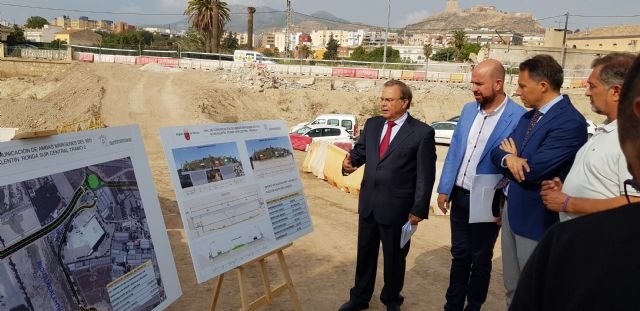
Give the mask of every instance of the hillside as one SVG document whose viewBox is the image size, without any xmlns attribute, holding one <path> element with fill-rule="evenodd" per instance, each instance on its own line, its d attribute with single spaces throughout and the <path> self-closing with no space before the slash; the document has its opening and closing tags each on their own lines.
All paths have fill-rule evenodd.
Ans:
<svg viewBox="0 0 640 311">
<path fill-rule="evenodd" d="M 610 26 L 594 28 L 582 31 L 575 33 L 569 35 L 570 38 L 585 37 L 609 36 L 614 35 L 620 35 L 618 36 L 627 35 L 640 35 L 640 24 L 636 24 L 632 25 L 628 25 Z"/>
<path fill-rule="evenodd" d="M 408 25 L 405 29 L 408 32 L 446 32 L 457 29 L 466 29 L 471 28 L 475 29 L 484 28 L 513 31 L 524 34 L 535 33 L 544 33 L 544 29 L 534 18 L 530 13 L 513 13 L 496 10 L 495 7 L 485 6 L 477 6 L 462 11 L 452 12 L 437 13 L 418 23 Z"/>
<path fill-rule="evenodd" d="M 310 32 L 311 30 L 326 29 L 333 29 L 354 30 L 362 28 L 368 28 L 369 26 L 362 24 L 354 23 L 337 17 L 326 11 L 319 11 L 309 15 L 294 12 L 292 15 L 292 23 L 296 31 Z M 286 11 L 282 9 L 279 10 L 268 7 L 257 6 L 254 18 L 254 33 L 258 34 L 263 32 L 267 32 L 282 29 L 286 27 Z M 229 5 L 231 19 L 224 29 L 235 32 L 247 32 L 247 6 L 237 5 Z M 172 29 L 179 31 L 186 30 L 191 26 L 187 17 L 182 20 L 169 25 Z"/>
</svg>

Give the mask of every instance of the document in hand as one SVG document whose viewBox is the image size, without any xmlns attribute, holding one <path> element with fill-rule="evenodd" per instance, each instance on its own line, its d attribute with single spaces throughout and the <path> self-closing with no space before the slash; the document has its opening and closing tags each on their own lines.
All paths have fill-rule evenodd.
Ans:
<svg viewBox="0 0 640 311">
<path fill-rule="evenodd" d="M 402 228 L 400 247 L 403 248 L 410 239 L 417 229 L 417 225 L 412 225 L 409 220 Z"/>
<path fill-rule="evenodd" d="M 482 174 L 474 176 L 470 194 L 470 200 L 469 223 L 495 222 L 496 218 L 493 216 L 492 207 L 493 198 L 496 192 L 495 187 L 503 176 L 499 174 Z"/>
</svg>

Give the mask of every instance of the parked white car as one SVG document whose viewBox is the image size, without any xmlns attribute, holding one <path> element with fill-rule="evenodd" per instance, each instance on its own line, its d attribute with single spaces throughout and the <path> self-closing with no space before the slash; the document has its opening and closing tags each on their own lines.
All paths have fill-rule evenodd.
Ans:
<svg viewBox="0 0 640 311">
<path fill-rule="evenodd" d="M 445 144 L 449 145 L 451 142 L 453 133 L 457 125 L 457 122 L 449 121 L 442 121 L 440 122 L 435 122 L 431 124 L 435 131 L 435 142 L 439 144 Z"/>
<path fill-rule="evenodd" d="M 357 124 L 355 115 L 349 114 L 324 114 L 316 117 L 313 121 L 300 123 L 291 128 L 291 133 L 296 133 L 300 129 L 306 125 L 318 125 L 339 126 L 345 128 L 348 133 L 357 136 Z"/>
<path fill-rule="evenodd" d="M 332 143 L 339 142 L 349 143 L 353 143 L 353 136 L 350 134 L 343 128 L 339 126 L 315 125 L 306 125 L 292 133 L 303 135 L 310 137 L 315 141 L 327 141 Z"/>
</svg>

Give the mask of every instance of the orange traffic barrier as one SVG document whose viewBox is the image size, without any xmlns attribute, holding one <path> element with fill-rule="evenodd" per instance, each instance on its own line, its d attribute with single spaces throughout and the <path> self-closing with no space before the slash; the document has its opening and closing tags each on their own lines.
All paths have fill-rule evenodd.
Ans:
<svg viewBox="0 0 640 311">
<path fill-rule="evenodd" d="M 355 69 L 354 77 L 357 78 L 377 79 L 379 75 L 379 71 L 374 69 Z"/>
<path fill-rule="evenodd" d="M 322 142 L 319 146 L 316 155 L 312 158 L 311 163 L 311 170 L 314 175 L 320 179 L 325 179 L 324 172 L 324 168 L 327 152 L 328 147 L 330 144 L 326 142 Z"/>
<path fill-rule="evenodd" d="M 355 69 L 353 68 L 332 68 L 332 76 L 337 77 L 355 77 Z"/>
<path fill-rule="evenodd" d="M 165 67 L 177 68 L 179 64 L 179 59 L 175 58 L 166 58 L 160 57 L 158 58 L 157 59 L 157 63 Z"/>
<path fill-rule="evenodd" d="M 342 163 L 347 153 L 347 152 L 340 148 L 334 145 L 328 145 L 327 150 L 323 171 L 324 176 L 328 183 L 339 188 L 344 189 L 344 185 L 342 173 Z"/>
<path fill-rule="evenodd" d="M 158 57 L 142 56 L 137 56 L 136 59 L 136 64 L 139 65 L 145 65 L 151 63 L 158 63 Z"/>
<path fill-rule="evenodd" d="M 365 165 L 363 165 L 360 167 L 354 172 L 347 176 L 343 177 L 344 186 L 347 192 L 358 195 L 359 194 L 362 181 L 364 175 Z"/>
</svg>

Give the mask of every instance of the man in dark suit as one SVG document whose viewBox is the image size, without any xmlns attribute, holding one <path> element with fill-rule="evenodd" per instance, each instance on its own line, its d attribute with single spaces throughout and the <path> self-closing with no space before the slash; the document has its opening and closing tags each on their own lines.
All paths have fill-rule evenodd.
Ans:
<svg viewBox="0 0 640 311">
<path fill-rule="evenodd" d="M 517 285 L 521 270 L 546 230 L 558 220 L 558 213 L 546 209 L 540 196 L 541 182 L 557 176 L 564 179 L 569 171 L 576 153 L 587 140 L 587 124 L 585 119 L 574 107 L 567 96 L 560 95 L 560 91 L 563 81 L 563 69 L 550 55 L 538 55 L 520 64 L 517 92 L 526 108 L 533 108 L 523 115 L 513 133 L 498 147 L 492 151 L 492 160 L 495 165 L 503 167 L 503 174 L 508 177 L 497 184 L 496 188 L 504 188 L 507 196 L 502 216 L 502 239 L 503 275 L 506 290 L 507 306 L 509 306 Z"/>
<path fill-rule="evenodd" d="M 428 206 L 435 179 L 435 132 L 430 126 L 411 117 L 407 112 L 411 105 L 412 95 L 410 88 L 401 81 L 391 80 L 385 83 L 381 98 L 381 116 L 370 118 L 366 123 L 359 140 L 343 162 L 343 172 L 350 173 L 360 166 L 366 164 L 359 199 L 359 215 L 357 256 L 355 284 L 350 293 L 350 300 L 341 306 L 339 310 L 343 311 L 367 309 L 374 290 L 380 242 L 382 243 L 384 262 L 384 285 L 380 298 L 389 310 L 398 310 L 404 299 L 400 293 L 403 287 L 405 270 L 405 258 L 409 250 L 409 243 L 401 248 L 400 243 L 403 224 L 410 222 L 413 226 L 428 217 Z"/>
<path fill-rule="evenodd" d="M 627 198 L 628 205 L 605 211 L 595 213 L 564 222 L 552 227 L 543 238 L 525 267 L 510 310 L 637 310 L 640 273 L 640 249 L 637 244 L 640 233 L 640 203 L 631 203 L 631 199 Z M 618 136 L 632 179 L 625 182 L 625 193 L 633 187 L 639 190 L 638 182 L 640 178 L 640 56 L 638 56 L 628 72 L 622 87 L 618 109 Z"/>
</svg>

